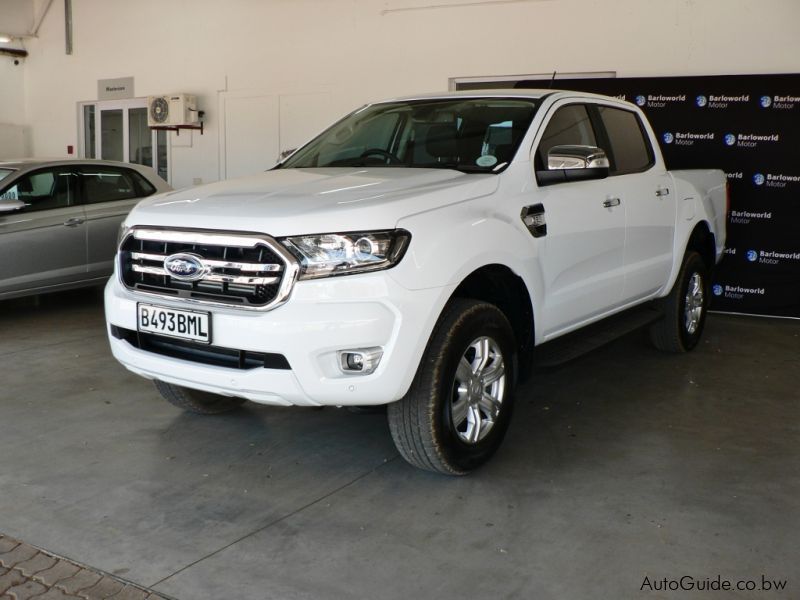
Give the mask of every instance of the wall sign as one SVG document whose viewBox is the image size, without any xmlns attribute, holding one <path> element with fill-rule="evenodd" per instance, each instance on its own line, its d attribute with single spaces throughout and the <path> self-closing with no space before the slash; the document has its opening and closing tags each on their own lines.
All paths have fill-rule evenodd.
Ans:
<svg viewBox="0 0 800 600">
<path fill-rule="evenodd" d="M 731 185 L 731 207 L 725 256 L 714 274 L 711 308 L 719 311 L 800 318 L 800 123 L 800 74 L 779 75 L 711 76 L 556 80 L 553 87 L 594 92 L 620 97 L 641 107 L 646 113 L 658 138 L 668 169 L 715 168 L 724 170 Z M 517 87 L 540 88 L 547 84 L 539 80 L 518 82 Z"/>
<path fill-rule="evenodd" d="M 122 77 L 124 78 L 106 79 L 98 80 L 98 89 L 97 100 L 111 100 L 130 99 L 135 97 L 134 92 L 134 77 Z"/>
</svg>

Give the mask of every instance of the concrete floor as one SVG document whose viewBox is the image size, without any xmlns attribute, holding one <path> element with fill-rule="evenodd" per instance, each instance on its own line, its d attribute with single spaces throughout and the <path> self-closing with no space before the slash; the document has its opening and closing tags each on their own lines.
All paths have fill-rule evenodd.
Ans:
<svg viewBox="0 0 800 600">
<path fill-rule="evenodd" d="M 650 349 L 637 333 L 555 370 L 540 371 L 518 391 L 516 413 L 504 445 L 490 464 L 467 478 L 448 478 L 414 470 L 397 457 L 383 414 L 355 415 L 343 410 L 280 409 L 253 405 L 220 418 L 183 414 L 160 399 L 151 383 L 129 374 L 111 358 L 105 337 L 100 293 L 94 290 L 0 303 L 0 531 L 180 599 L 257 598 L 609 598 L 724 597 L 706 594 L 640 592 L 644 580 L 682 577 L 743 579 L 786 578 L 792 598 L 800 594 L 800 401 L 800 322 L 712 315 L 702 347 L 688 356 L 668 356 Z M 739 593 L 725 598 L 785 596 Z"/>
</svg>

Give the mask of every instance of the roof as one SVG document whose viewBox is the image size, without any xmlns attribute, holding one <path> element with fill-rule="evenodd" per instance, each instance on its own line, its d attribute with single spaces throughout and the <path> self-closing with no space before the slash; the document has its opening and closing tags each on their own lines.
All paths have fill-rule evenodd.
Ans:
<svg viewBox="0 0 800 600">
<path fill-rule="evenodd" d="M 618 98 L 589 92 L 559 89 L 477 89 L 435 93 L 426 93 L 383 100 L 377 103 L 433 99 L 464 98 L 503 98 L 540 99 L 553 95 L 557 98 L 574 97 L 598 99 L 618 103 L 630 104 Z"/>
<path fill-rule="evenodd" d="M 534 99 L 538 99 L 553 92 L 553 90 L 545 89 L 478 89 L 476 90 L 464 90 L 434 93 L 425 93 L 393 98 L 385 100 L 383 102 L 416 100 L 425 99 L 470 98 L 480 98 L 497 97 L 506 98 L 513 97 Z"/>
<path fill-rule="evenodd" d="M 129 168 L 140 170 L 141 165 L 130 163 L 115 161 L 88 159 L 38 158 L 24 158 L 20 159 L 10 159 L 0 160 L 0 169 L 27 170 L 35 168 L 50 166 L 77 165 L 123 166 Z"/>
</svg>

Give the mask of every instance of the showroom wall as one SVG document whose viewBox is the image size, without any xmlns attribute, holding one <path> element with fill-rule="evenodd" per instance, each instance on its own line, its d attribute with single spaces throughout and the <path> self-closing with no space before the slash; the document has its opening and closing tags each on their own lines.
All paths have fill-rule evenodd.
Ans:
<svg viewBox="0 0 800 600">
<path fill-rule="evenodd" d="M 0 56 L 0 159 L 16 157 L 30 153 L 29 131 L 25 125 L 25 70 L 23 64 L 15 65 L 13 58 Z M 0 48 L 12 46 L 14 44 L 0 44 Z"/>
<path fill-rule="evenodd" d="M 77 102 L 96 99 L 98 79 L 133 76 L 136 96 L 177 92 L 196 93 L 206 116 L 205 134 L 183 132 L 171 150 L 172 184 L 178 187 L 270 166 L 278 152 L 296 144 L 314 130 L 365 101 L 399 94 L 446 89 L 450 77 L 538 73 L 550 71 L 615 71 L 621 76 L 800 72 L 800 4 L 794 0 L 617 0 L 613 3 L 596 0 L 233 0 L 134 1 L 73 0 L 74 54 L 64 54 L 64 3 L 54 2 L 36 38 L 24 43 L 30 55 L 19 72 L 8 68 L 9 59 L 1 58 L 2 98 L 12 96 L 11 88 L 24 83 L 24 122 L 32 125 L 32 151 L 39 156 L 65 155 L 67 146 L 77 144 Z"/>
</svg>

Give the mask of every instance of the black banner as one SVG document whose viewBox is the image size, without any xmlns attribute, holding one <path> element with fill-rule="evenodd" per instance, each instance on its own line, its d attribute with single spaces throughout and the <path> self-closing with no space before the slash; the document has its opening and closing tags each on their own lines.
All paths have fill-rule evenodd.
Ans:
<svg viewBox="0 0 800 600">
<path fill-rule="evenodd" d="M 726 255 L 714 274 L 712 310 L 800 318 L 800 153 L 800 74 L 772 75 L 710 76 L 555 80 L 552 88 L 581 90 L 620 97 L 641 107 L 646 113 L 658 138 L 668 169 L 715 168 L 724 170 L 731 185 L 731 210 L 729 216 Z M 542 88 L 543 81 L 520 81 L 516 87 Z"/>
</svg>

